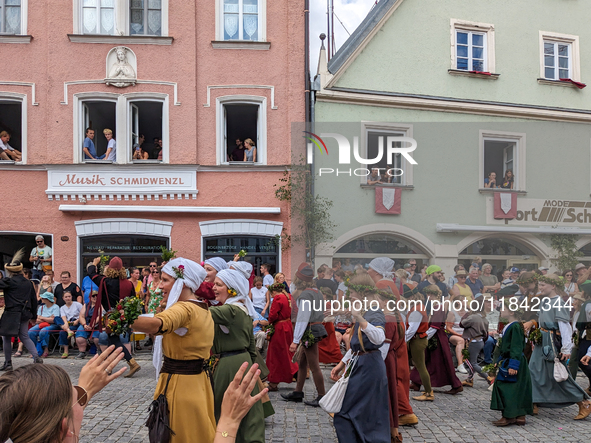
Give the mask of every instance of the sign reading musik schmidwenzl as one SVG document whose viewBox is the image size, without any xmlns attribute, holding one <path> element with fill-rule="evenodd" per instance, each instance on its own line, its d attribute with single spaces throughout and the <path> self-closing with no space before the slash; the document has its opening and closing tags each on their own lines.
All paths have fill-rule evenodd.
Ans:
<svg viewBox="0 0 591 443">
<path fill-rule="evenodd" d="M 537 199 L 517 198 L 517 209 L 515 218 L 506 221 L 494 219 L 493 198 L 489 196 L 487 203 L 487 223 L 492 224 L 515 225 L 544 226 L 583 227 L 587 227 L 591 226 L 591 201 L 564 200 L 550 199 Z"/>
<path fill-rule="evenodd" d="M 160 166 L 156 168 L 151 167 L 117 168 L 106 166 L 105 168 L 97 167 L 90 169 L 76 167 L 48 169 L 48 185 L 47 194 L 64 195 L 70 194 L 74 195 L 137 194 L 193 194 L 197 193 L 195 169 L 168 167 L 164 168 Z"/>
</svg>

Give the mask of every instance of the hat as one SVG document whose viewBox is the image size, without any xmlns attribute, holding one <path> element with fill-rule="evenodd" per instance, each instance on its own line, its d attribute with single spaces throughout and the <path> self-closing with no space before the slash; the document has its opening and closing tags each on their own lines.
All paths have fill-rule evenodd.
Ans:
<svg viewBox="0 0 591 443">
<path fill-rule="evenodd" d="M 23 269 L 23 265 L 22 261 L 24 257 L 25 253 L 25 248 L 21 248 L 13 257 L 11 261 L 4 266 L 5 270 L 12 273 L 20 273 Z"/>
<path fill-rule="evenodd" d="M 413 266 L 409 263 L 405 263 L 407 264 L 404 264 L 403 268 L 406 269 L 411 267 Z"/>
<path fill-rule="evenodd" d="M 520 269 L 516 267 L 512 267 L 510 270 L 511 273 L 515 273 L 520 272 Z"/>
<path fill-rule="evenodd" d="M 440 272 L 443 270 L 437 265 L 430 265 L 426 270 L 426 274 L 429 275 L 433 274 L 435 272 Z"/>
<path fill-rule="evenodd" d="M 591 280 L 586 280 L 586 281 L 582 283 L 579 285 L 578 286 L 580 290 L 589 294 L 591 294 Z"/>
<path fill-rule="evenodd" d="M 577 271 L 581 269 L 586 268 L 585 264 L 579 263 L 575 266 L 575 271 Z"/>
<path fill-rule="evenodd" d="M 545 270 L 547 271 L 550 269 L 547 267 L 539 267 L 538 269 L 541 271 Z"/>
<path fill-rule="evenodd" d="M 413 288 L 412 289 L 409 285 L 405 284 L 406 285 L 403 285 L 404 290 L 403 295 L 404 298 L 409 298 L 416 294 L 418 291 L 418 285 Z"/>
<path fill-rule="evenodd" d="M 576 292 L 574 293 L 573 294 L 573 299 L 578 300 L 583 302 L 588 301 L 583 297 L 581 292 Z"/>
<path fill-rule="evenodd" d="M 41 293 L 40 298 L 44 298 L 47 299 L 53 303 L 55 301 L 54 296 L 51 292 L 46 292 L 42 294 Z"/>
<path fill-rule="evenodd" d="M 465 277 L 467 278 L 469 274 L 464 270 L 458 270 L 454 277 L 457 278 L 459 276 Z"/>
<path fill-rule="evenodd" d="M 312 282 L 313 280 L 313 276 L 314 274 L 312 268 L 305 262 L 299 265 L 297 272 L 296 270 L 296 277 L 306 282 Z"/>
<path fill-rule="evenodd" d="M 519 285 L 515 284 L 513 284 L 503 288 L 496 292 L 496 295 L 500 297 L 512 296 L 513 295 L 519 291 Z"/>
<path fill-rule="evenodd" d="M 110 269 L 119 270 L 123 268 L 123 264 L 121 259 L 120 258 L 115 256 L 109 261 L 109 265 L 108 265 Z"/>
</svg>

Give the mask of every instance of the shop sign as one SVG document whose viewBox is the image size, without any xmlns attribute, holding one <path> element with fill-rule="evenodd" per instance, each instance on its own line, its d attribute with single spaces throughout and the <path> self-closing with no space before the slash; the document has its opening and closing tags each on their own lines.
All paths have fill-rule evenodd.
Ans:
<svg viewBox="0 0 591 443">
<path fill-rule="evenodd" d="M 494 220 L 493 197 L 487 199 L 487 224 L 494 224 L 541 226 L 582 227 L 591 227 L 591 201 L 582 201 L 547 199 L 529 199 L 517 197 L 517 209 L 515 218 L 511 220 Z"/>
</svg>

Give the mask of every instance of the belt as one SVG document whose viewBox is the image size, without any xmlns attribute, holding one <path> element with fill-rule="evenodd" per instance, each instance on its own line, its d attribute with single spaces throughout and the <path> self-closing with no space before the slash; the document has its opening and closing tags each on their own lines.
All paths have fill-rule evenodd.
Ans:
<svg viewBox="0 0 591 443">
<path fill-rule="evenodd" d="M 550 333 L 554 333 L 559 336 L 562 334 L 559 331 L 555 330 L 549 330 L 544 328 L 540 328 L 541 331 Z"/>
<path fill-rule="evenodd" d="M 163 366 L 162 367 L 161 372 L 171 374 L 192 375 L 196 375 L 201 373 L 205 371 L 207 365 L 205 359 L 187 360 L 178 360 L 174 359 L 164 356 Z"/>
<path fill-rule="evenodd" d="M 310 325 L 308 326 L 317 325 L 323 324 L 323 322 L 312 322 L 308 324 Z"/>
<path fill-rule="evenodd" d="M 220 359 L 225 357 L 242 354 L 242 353 L 249 352 L 245 349 L 242 349 L 240 350 L 231 351 L 223 352 L 220 353 L 216 355 L 218 355 Z"/>
<path fill-rule="evenodd" d="M 376 350 L 362 351 L 358 351 L 357 355 L 363 355 L 372 353 L 380 351 L 380 349 L 374 349 Z"/>
<path fill-rule="evenodd" d="M 276 324 L 278 324 L 284 322 L 289 322 L 287 321 L 291 322 L 291 319 L 282 319 L 284 320 L 277 321 Z"/>
</svg>

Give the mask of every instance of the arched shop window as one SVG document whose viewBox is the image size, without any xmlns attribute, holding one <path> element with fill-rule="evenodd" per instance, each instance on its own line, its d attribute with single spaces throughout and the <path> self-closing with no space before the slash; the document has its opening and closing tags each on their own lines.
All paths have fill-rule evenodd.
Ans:
<svg viewBox="0 0 591 443">
<path fill-rule="evenodd" d="M 408 241 L 399 237 L 389 234 L 370 234 L 358 238 L 349 242 L 336 251 L 332 258 L 340 260 L 344 271 L 353 270 L 355 265 L 360 264 L 367 269 L 369 262 L 373 259 L 379 256 L 387 256 L 396 262 L 395 268 L 399 268 L 412 259 L 416 260 L 418 273 L 423 264 L 428 264 L 428 255 L 422 250 Z"/>
<path fill-rule="evenodd" d="M 579 262 L 583 263 L 588 266 L 591 265 L 591 243 L 589 243 L 578 250 L 584 254 L 579 258 Z"/>
<path fill-rule="evenodd" d="M 25 255 L 23 264 L 25 268 L 32 269 L 33 263 L 29 261 L 30 254 L 36 246 L 36 242 L 35 239 L 36 235 L 43 235 L 45 244 L 53 248 L 53 239 L 51 234 L 39 233 L 13 232 L 0 232 L 0 269 L 4 271 L 4 265 L 10 262 L 15 253 L 23 247 L 25 250 Z"/>
<path fill-rule="evenodd" d="M 169 248 L 169 241 L 168 237 L 145 236 L 139 235 L 102 235 L 96 236 L 80 237 L 80 248 L 81 246 L 80 263 L 81 275 L 86 277 L 86 265 L 102 254 L 111 258 L 117 256 L 121 258 L 125 268 L 134 267 L 142 268 L 149 265 L 150 261 L 156 261 L 159 265 L 162 261 L 161 256 L 161 246 Z"/>
<path fill-rule="evenodd" d="M 271 265 L 270 273 L 273 274 L 280 271 L 279 254 L 279 248 L 275 237 L 235 236 L 220 236 L 218 237 L 206 237 L 203 239 L 204 243 L 204 259 L 215 257 L 220 257 L 227 261 L 234 260 L 234 255 L 243 250 L 248 254 L 242 259 L 254 265 L 255 275 L 260 276 L 260 265 L 266 263 Z"/>
<path fill-rule="evenodd" d="M 499 277 L 503 270 L 508 268 L 515 267 L 520 269 L 533 270 L 537 269 L 540 265 L 540 258 L 531 249 L 524 245 L 508 239 L 490 238 L 486 238 L 473 243 L 460 252 L 459 263 L 464 265 L 467 271 L 476 257 L 482 258 L 482 264 L 488 263 L 493 266 L 493 274 Z"/>
</svg>

